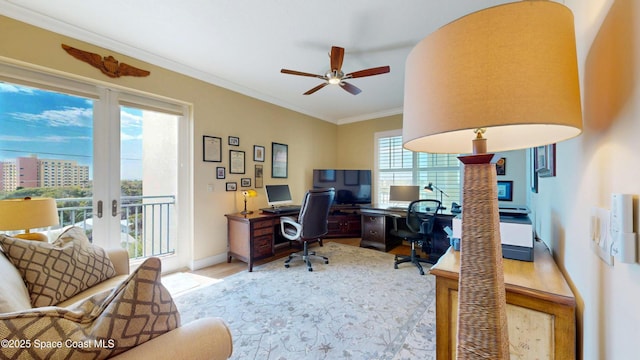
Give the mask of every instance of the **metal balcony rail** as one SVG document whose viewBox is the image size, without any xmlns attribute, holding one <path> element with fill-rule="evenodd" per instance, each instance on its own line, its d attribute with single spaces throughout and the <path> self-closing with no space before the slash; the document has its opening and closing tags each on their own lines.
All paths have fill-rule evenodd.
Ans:
<svg viewBox="0 0 640 360">
<path fill-rule="evenodd" d="M 127 249 L 131 259 L 138 259 L 175 253 L 176 238 L 174 214 L 175 210 L 175 195 L 161 195 L 159 196 L 126 196 L 121 198 L 120 211 L 120 243 L 122 247 Z M 56 199 L 61 227 L 73 225 L 83 228 L 92 242 L 93 240 L 93 223 L 95 215 L 92 204 L 92 198 L 64 198 Z M 105 214 L 110 215 L 109 206 L 105 206 Z"/>
</svg>

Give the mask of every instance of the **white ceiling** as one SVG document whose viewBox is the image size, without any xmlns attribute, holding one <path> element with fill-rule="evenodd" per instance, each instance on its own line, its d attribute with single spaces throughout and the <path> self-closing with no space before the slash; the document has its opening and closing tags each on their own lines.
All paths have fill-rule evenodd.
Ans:
<svg viewBox="0 0 640 360">
<path fill-rule="evenodd" d="M 225 88 L 334 123 L 345 123 L 401 113 L 403 101 L 404 68 L 406 57 L 417 42 L 444 24 L 472 12 L 512 0 L 237 0 L 113 0 L 107 1 L 85 0 L 0 0 L 0 14 L 69 36 L 197 78 Z M 337 86 L 328 86 L 309 96 L 301 94 L 321 83 L 320 79 L 282 74 L 279 69 L 284 68 L 322 75 L 330 69 L 328 53 L 333 45 L 345 48 L 343 71 L 347 73 L 368 68 L 389 65 L 391 73 L 349 80 L 363 92 L 354 96 Z"/>
</svg>

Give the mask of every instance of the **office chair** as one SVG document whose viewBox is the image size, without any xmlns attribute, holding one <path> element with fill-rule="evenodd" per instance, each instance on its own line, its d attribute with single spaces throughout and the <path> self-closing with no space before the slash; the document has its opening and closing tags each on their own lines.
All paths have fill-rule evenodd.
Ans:
<svg viewBox="0 0 640 360">
<path fill-rule="evenodd" d="M 302 253 L 291 253 L 284 264 L 287 269 L 292 259 L 297 258 L 301 258 L 306 264 L 309 271 L 313 271 L 310 258 L 312 256 L 323 258 L 326 265 L 330 261 L 327 257 L 316 255 L 315 251 L 308 252 L 308 243 L 318 241 L 322 247 L 322 237 L 328 233 L 328 221 L 329 211 L 335 197 L 335 188 L 325 188 L 323 189 L 312 189 L 307 192 L 303 201 L 297 220 L 291 217 L 280 217 L 282 235 L 287 239 L 291 241 L 300 241 L 303 245 L 303 249 Z"/>
<path fill-rule="evenodd" d="M 398 264 L 407 262 L 411 262 L 418 268 L 421 275 L 425 275 L 421 263 L 426 263 L 433 264 L 429 258 L 422 258 L 416 254 L 416 243 L 420 243 L 423 249 L 426 249 L 428 253 L 431 247 L 433 231 L 437 213 L 441 206 L 441 201 L 430 199 L 412 201 L 407 209 L 406 222 L 407 229 L 399 229 L 397 225 L 397 217 L 394 217 L 394 229 L 390 231 L 391 235 L 399 237 L 411 243 L 411 253 L 409 256 L 401 255 L 395 255 L 394 269 L 398 269 Z"/>
</svg>

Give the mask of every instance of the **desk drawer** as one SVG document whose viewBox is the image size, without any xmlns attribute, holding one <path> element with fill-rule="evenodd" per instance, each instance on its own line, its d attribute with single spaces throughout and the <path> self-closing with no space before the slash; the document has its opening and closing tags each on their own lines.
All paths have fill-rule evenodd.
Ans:
<svg viewBox="0 0 640 360">
<path fill-rule="evenodd" d="M 253 251 L 253 257 L 257 258 L 265 256 L 271 256 L 275 253 L 273 251 L 272 240 L 272 236 L 263 236 L 254 238 Z"/>
<path fill-rule="evenodd" d="M 262 228 L 254 229 L 253 233 L 254 237 L 258 237 L 268 235 L 272 235 L 273 233 L 273 227 L 265 227 L 267 228 Z"/>
<path fill-rule="evenodd" d="M 256 221 L 252 224 L 254 229 L 269 228 L 273 228 L 274 222 L 273 220 L 264 220 L 260 221 Z"/>
<path fill-rule="evenodd" d="M 384 243 L 385 239 L 385 216 L 383 215 L 379 216 L 375 215 L 362 215 L 362 238 L 365 240 Z"/>
</svg>

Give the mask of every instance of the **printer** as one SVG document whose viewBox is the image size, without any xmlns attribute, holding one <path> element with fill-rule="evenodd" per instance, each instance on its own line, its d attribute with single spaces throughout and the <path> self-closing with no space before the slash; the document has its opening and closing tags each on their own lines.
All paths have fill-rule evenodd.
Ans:
<svg viewBox="0 0 640 360">
<path fill-rule="evenodd" d="M 533 261 L 534 234 L 533 227 L 528 215 L 529 211 L 527 207 L 523 206 L 507 206 L 499 208 L 500 216 L 500 233 L 503 257 L 507 259 L 512 259 L 526 261 Z M 462 227 L 462 214 L 452 219 L 453 232 L 451 236 L 453 245 L 456 239 L 461 239 Z"/>
</svg>

